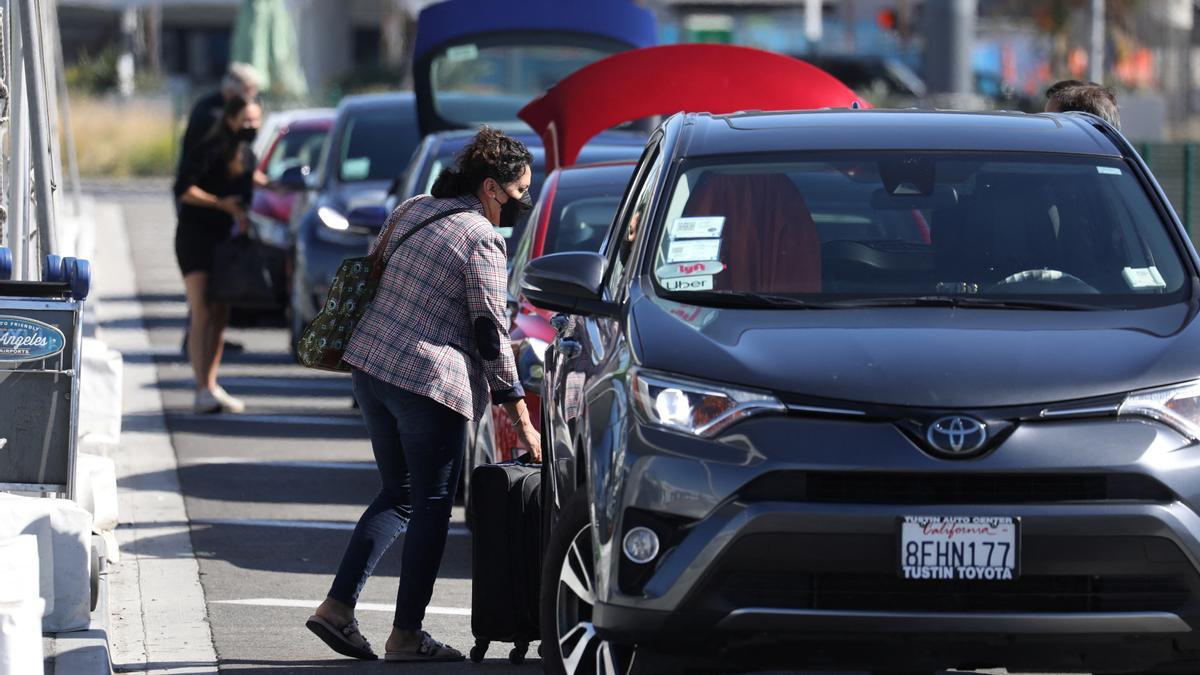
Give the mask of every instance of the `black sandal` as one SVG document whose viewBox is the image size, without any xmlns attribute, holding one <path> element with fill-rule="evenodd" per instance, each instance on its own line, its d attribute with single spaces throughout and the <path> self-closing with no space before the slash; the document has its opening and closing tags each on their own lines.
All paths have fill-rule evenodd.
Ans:
<svg viewBox="0 0 1200 675">
<path fill-rule="evenodd" d="M 339 654 L 361 660 L 375 660 L 379 657 L 373 652 L 369 643 L 359 630 L 356 619 L 339 628 L 319 615 L 313 614 L 306 622 L 306 627 L 316 635 L 332 649 Z"/>
<path fill-rule="evenodd" d="M 383 659 L 387 662 L 440 662 L 463 661 L 465 658 L 463 654 L 457 650 L 433 639 L 428 632 L 422 631 L 420 635 L 420 639 L 417 644 L 400 651 L 387 651 Z"/>
</svg>

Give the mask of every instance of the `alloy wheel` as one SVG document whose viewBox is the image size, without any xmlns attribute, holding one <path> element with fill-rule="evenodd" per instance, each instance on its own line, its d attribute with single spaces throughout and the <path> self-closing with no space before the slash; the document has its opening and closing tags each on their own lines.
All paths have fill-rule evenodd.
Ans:
<svg viewBox="0 0 1200 675">
<path fill-rule="evenodd" d="M 634 650 L 599 638 L 592 622 L 592 613 L 596 602 L 590 526 L 586 525 L 575 534 L 561 562 L 556 605 L 558 647 L 564 670 L 569 675 L 626 675 L 633 670 Z"/>
</svg>

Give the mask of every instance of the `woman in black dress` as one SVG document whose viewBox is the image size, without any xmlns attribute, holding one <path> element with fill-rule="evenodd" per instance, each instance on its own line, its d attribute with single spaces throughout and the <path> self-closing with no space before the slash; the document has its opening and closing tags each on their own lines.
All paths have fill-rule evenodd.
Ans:
<svg viewBox="0 0 1200 675">
<path fill-rule="evenodd" d="M 191 317 L 188 339 L 188 351 L 196 382 L 195 411 L 199 413 L 243 412 L 244 404 L 224 391 L 217 382 L 217 370 L 220 363 L 229 309 L 227 305 L 209 302 L 206 296 L 209 274 L 213 271 L 215 249 L 219 243 L 235 234 L 245 233 L 249 225 L 246 209 L 251 200 L 254 185 L 266 185 L 266 177 L 256 170 L 257 161 L 250 147 L 261 124 L 261 107 L 256 103 L 236 95 L 226 103 L 221 119 L 184 160 L 184 165 L 174 189 L 179 204 L 175 251 L 184 280 Z"/>
</svg>

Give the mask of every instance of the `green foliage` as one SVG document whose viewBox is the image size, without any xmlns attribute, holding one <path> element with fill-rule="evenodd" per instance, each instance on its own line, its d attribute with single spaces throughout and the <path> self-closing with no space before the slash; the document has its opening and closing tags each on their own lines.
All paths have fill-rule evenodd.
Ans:
<svg viewBox="0 0 1200 675">
<path fill-rule="evenodd" d="M 106 48 L 94 56 L 84 51 L 76 62 L 65 68 L 65 74 L 68 86 L 71 90 L 91 94 L 100 94 L 115 89 L 118 84 L 117 70 L 118 48 L 114 45 Z"/>
</svg>

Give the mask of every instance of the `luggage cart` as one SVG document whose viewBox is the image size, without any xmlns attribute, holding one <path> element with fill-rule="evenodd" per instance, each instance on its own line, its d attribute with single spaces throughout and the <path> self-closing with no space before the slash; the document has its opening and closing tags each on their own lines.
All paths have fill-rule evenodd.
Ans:
<svg viewBox="0 0 1200 675">
<path fill-rule="evenodd" d="M 42 281 L 12 281 L 12 257 L 9 250 L 0 246 L 0 490 L 51 493 L 73 498 L 79 394 L 83 304 L 90 290 L 90 265 L 86 260 L 48 255 Z"/>
</svg>

